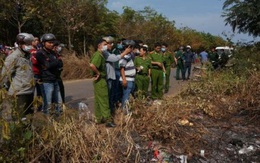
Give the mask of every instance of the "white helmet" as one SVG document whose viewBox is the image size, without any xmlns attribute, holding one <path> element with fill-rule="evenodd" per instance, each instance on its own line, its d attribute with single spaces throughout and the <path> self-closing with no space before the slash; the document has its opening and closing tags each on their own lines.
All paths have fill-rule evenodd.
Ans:
<svg viewBox="0 0 260 163">
<path fill-rule="evenodd" d="M 189 45 L 186 46 L 187 49 L 191 49 L 191 46 Z"/>
</svg>

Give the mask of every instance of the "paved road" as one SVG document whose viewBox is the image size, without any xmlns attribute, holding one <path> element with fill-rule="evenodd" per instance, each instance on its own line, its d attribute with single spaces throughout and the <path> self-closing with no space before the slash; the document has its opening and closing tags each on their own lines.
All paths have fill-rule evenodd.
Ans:
<svg viewBox="0 0 260 163">
<path fill-rule="evenodd" d="M 82 79 L 84 80 L 80 80 L 66 81 L 64 83 L 65 87 L 66 99 L 66 103 L 69 108 L 76 108 L 78 107 L 78 103 L 81 102 L 87 103 L 91 111 L 92 110 L 93 112 L 94 104 L 94 95 L 92 79 Z M 174 95 L 178 93 L 183 84 L 187 83 L 185 82 L 180 81 L 182 80 L 176 81 L 174 77 L 175 75 L 175 69 L 172 69 L 171 73 L 170 82 L 170 87 L 171 85 L 169 92 L 166 94 L 164 95 Z"/>
</svg>

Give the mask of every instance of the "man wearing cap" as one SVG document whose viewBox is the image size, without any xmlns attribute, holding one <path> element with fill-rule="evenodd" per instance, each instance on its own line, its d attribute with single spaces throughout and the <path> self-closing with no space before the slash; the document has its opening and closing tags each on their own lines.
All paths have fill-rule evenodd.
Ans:
<svg viewBox="0 0 260 163">
<path fill-rule="evenodd" d="M 28 114 L 33 113 L 32 106 L 33 99 L 34 93 L 34 77 L 30 61 L 30 51 L 32 48 L 32 43 L 34 39 L 33 35 L 26 33 L 21 33 L 17 35 L 16 40 L 18 46 L 15 51 L 13 51 L 10 55 L 9 54 L 5 60 L 2 70 L 1 75 L 1 86 L 3 86 L 8 90 L 8 94 L 14 96 L 16 99 L 16 103 L 15 110 L 21 118 Z"/>
<path fill-rule="evenodd" d="M 103 37 L 103 38 L 107 43 L 107 50 L 103 51 L 102 53 L 106 61 L 106 68 L 107 76 L 106 76 L 108 88 L 109 100 L 109 107 L 112 115 L 114 114 L 116 101 L 116 92 L 117 94 L 115 87 L 116 89 L 115 82 L 116 78 L 115 67 L 115 63 L 118 61 L 131 51 L 131 48 L 127 48 L 119 55 L 111 54 L 110 52 L 112 51 L 114 40 L 114 38 L 110 36 L 106 37 Z"/>
<path fill-rule="evenodd" d="M 189 45 L 187 45 L 186 48 L 186 50 L 184 54 L 183 53 L 184 59 L 184 78 L 187 79 L 187 81 L 190 77 L 191 70 L 191 66 L 193 61 L 194 56 L 191 50 L 191 46 Z M 187 78 L 186 77 L 186 72 L 188 69 L 188 73 Z"/>
<path fill-rule="evenodd" d="M 183 56 L 183 47 L 181 46 L 175 55 L 175 62 L 177 66 L 176 73 L 176 80 L 180 80 L 180 73 L 181 71 L 182 79 L 183 80 L 185 80 L 184 71 Z"/>
</svg>

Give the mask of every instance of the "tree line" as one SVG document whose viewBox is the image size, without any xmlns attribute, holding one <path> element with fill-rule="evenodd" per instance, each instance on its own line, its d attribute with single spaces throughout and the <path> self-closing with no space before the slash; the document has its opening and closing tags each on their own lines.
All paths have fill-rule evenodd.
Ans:
<svg viewBox="0 0 260 163">
<path fill-rule="evenodd" d="M 66 44 L 68 49 L 71 50 L 76 51 L 79 55 L 87 53 L 93 46 L 96 39 L 101 36 L 110 35 L 120 39 L 120 38 L 124 38 L 136 40 L 141 40 L 147 44 L 152 45 L 156 42 L 166 42 L 170 45 L 170 49 L 175 50 L 180 46 L 190 44 L 194 50 L 207 49 L 217 46 L 229 44 L 222 37 L 203 32 L 199 32 L 188 27 L 184 27 L 179 29 L 175 28 L 175 22 L 168 20 L 168 18 L 149 7 L 145 7 L 142 10 L 136 11 L 129 7 L 124 7 L 122 15 L 115 11 L 110 11 L 106 6 L 108 0 L 46 0 L 42 1 L 26 0 L 0 0 L 0 27 L 1 33 L 0 38 L 0 42 L 9 45 L 14 45 L 16 35 L 20 32 L 27 32 L 39 37 L 45 33 L 53 33 L 62 43 Z"/>
</svg>

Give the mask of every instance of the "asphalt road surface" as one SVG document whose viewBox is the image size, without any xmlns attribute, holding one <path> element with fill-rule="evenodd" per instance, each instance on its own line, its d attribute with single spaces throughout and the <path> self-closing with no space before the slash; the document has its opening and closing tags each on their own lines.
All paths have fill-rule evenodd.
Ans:
<svg viewBox="0 0 260 163">
<path fill-rule="evenodd" d="M 80 80 L 64 81 L 65 91 L 66 96 L 65 98 L 66 102 L 66 106 L 67 106 L 70 108 L 78 108 L 78 103 L 82 102 L 86 103 L 91 111 L 93 111 L 94 105 L 94 95 L 93 80 L 91 79 L 84 79 Z M 184 82 L 181 80 L 176 81 L 175 76 L 175 72 L 176 68 L 172 69 L 170 79 L 170 91 L 163 96 L 173 95 L 177 94 L 180 90 L 181 89 L 183 84 L 187 83 L 185 80 Z"/>
</svg>

